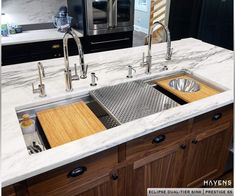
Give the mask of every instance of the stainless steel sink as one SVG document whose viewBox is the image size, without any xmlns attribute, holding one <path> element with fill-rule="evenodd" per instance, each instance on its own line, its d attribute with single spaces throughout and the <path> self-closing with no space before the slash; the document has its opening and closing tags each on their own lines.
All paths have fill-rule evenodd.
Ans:
<svg viewBox="0 0 235 196">
<path fill-rule="evenodd" d="M 24 137 L 27 148 L 31 145 L 32 145 L 32 142 L 36 142 L 42 146 L 43 146 L 43 150 L 49 149 L 50 147 L 49 143 L 48 143 L 45 135 L 38 119 L 36 115 L 37 112 L 48 109 L 77 102 L 82 101 L 84 101 L 91 110 L 103 124 L 107 129 L 109 129 L 113 127 L 118 126 L 118 124 L 113 118 L 108 115 L 106 111 L 102 109 L 98 103 L 93 100 L 91 96 L 87 95 L 85 96 L 80 96 L 63 100 L 40 105 L 33 107 L 26 107 L 22 109 L 16 109 L 16 113 L 19 121 L 20 123 L 22 120 L 22 116 L 25 114 L 29 114 L 31 119 L 35 120 L 36 132 L 32 134 L 24 134 Z"/>
<path fill-rule="evenodd" d="M 199 91 L 200 89 L 200 85 L 195 81 L 190 79 L 182 78 L 176 78 L 178 79 L 174 79 L 169 82 L 169 85 L 170 87 L 179 91 L 190 93 Z"/>
<path fill-rule="evenodd" d="M 148 80 L 131 82 L 103 88 L 93 91 L 83 96 L 78 96 L 57 101 L 45 104 L 38 105 L 33 107 L 24 107 L 16 108 L 16 112 L 20 123 L 21 122 L 23 114 L 29 114 L 31 118 L 35 120 L 36 125 L 37 139 L 46 149 L 50 148 L 41 126 L 37 118 L 36 113 L 43 110 L 60 106 L 81 101 L 84 101 L 91 110 L 104 125 L 108 129 L 133 120 L 140 118 L 165 110 L 172 108 L 185 103 L 178 100 L 157 88 L 157 86 L 153 81 L 160 78 L 181 73 L 184 73 L 184 70 L 179 72 L 175 72 L 167 75 L 163 75 L 156 77 L 148 79 Z M 180 80 L 178 81 L 172 81 L 170 85 L 178 90 L 190 92 L 194 92 L 201 88 L 193 81 L 186 81 Z M 24 134 L 25 141 L 27 146 L 26 136 Z"/>
</svg>

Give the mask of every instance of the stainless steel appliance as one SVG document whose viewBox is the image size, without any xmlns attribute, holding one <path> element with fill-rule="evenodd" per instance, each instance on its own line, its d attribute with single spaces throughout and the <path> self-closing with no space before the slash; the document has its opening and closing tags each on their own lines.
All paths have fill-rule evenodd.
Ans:
<svg viewBox="0 0 235 196">
<path fill-rule="evenodd" d="M 133 22 L 134 0 L 89 0 L 85 1 L 85 10 L 86 26 L 87 34 L 90 35 L 94 35 L 110 33 L 116 32 L 133 31 Z"/>
<path fill-rule="evenodd" d="M 134 18 L 134 0 L 67 0 L 68 7 L 68 11 L 69 15 L 73 18 L 71 26 L 78 31 L 83 34 L 84 42 L 83 48 L 85 53 L 97 52 L 123 48 L 132 47 L 133 42 Z"/>
<path fill-rule="evenodd" d="M 68 5 L 69 13 L 73 18 L 73 26 L 79 30 L 83 30 L 86 35 L 98 35 L 111 33 L 133 31 L 134 19 L 134 0 L 68 0 Z"/>
</svg>

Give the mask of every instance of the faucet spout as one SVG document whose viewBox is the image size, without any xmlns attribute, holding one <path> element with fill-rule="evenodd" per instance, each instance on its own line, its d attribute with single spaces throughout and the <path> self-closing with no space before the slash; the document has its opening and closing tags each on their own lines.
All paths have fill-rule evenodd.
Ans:
<svg viewBox="0 0 235 196">
<path fill-rule="evenodd" d="M 42 79 L 42 77 L 45 77 L 45 73 L 44 68 L 41 62 L 38 62 L 37 67 L 38 65 L 38 69 L 39 75 L 40 85 L 42 85 L 43 84 Z"/>
<path fill-rule="evenodd" d="M 82 47 L 80 40 L 75 31 L 71 28 L 65 34 L 63 38 L 63 46 L 64 54 L 65 70 L 65 75 L 66 91 L 72 91 L 72 80 L 71 69 L 69 63 L 68 43 L 68 39 L 71 37 L 74 39 L 77 46 L 79 57 L 79 61 L 81 68 L 81 78 L 86 78 L 87 76 L 87 70 L 88 66 L 85 65 L 84 60 L 84 55 Z"/>
<path fill-rule="evenodd" d="M 146 72 L 148 74 L 152 73 L 151 72 L 152 60 L 152 53 L 151 49 L 152 45 L 152 36 L 154 32 L 158 29 L 158 25 L 161 25 L 164 29 L 166 35 L 167 47 L 167 51 L 165 59 L 168 60 L 170 60 L 172 55 L 171 40 L 170 36 L 170 32 L 167 26 L 163 25 L 161 22 L 155 21 L 152 28 L 149 28 L 148 39 L 148 55 L 146 57 L 146 62 L 145 62 L 141 64 L 147 65 Z"/>
<path fill-rule="evenodd" d="M 151 45 L 151 43 L 153 31 L 154 33 L 158 28 L 157 29 L 158 25 L 161 25 L 164 29 L 166 36 L 167 47 L 167 51 L 165 59 L 168 60 L 170 60 L 172 55 L 171 41 L 170 32 L 167 26 L 166 26 L 160 22 L 158 21 L 156 21 L 153 25 L 152 29 L 150 31 L 150 39 L 151 39 L 149 44 Z M 150 45 L 150 50 L 151 48 L 151 47 Z"/>
</svg>

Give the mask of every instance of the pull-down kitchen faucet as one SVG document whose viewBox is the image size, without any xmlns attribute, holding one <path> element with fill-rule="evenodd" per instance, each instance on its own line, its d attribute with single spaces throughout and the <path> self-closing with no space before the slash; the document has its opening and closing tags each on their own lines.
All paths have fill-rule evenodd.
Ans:
<svg viewBox="0 0 235 196">
<path fill-rule="evenodd" d="M 64 54 L 65 68 L 64 73 L 65 71 L 65 77 L 66 91 L 71 91 L 73 90 L 72 85 L 72 81 L 78 79 L 77 77 L 73 77 L 71 73 L 71 69 L 69 65 L 69 61 L 68 44 L 68 40 L 71 35 L 73 39 L 74 39 L 78 49 L 79 59 L 80 57 L 81 74 L 80 78 L 84 80 L 87 76 L 87 71 L 88 67 L 84 62 L 84 56 L 81 43 L 79 37 L 77 36 L 75 31 L 71 28 L 65 34 L 63 38 L 63 46 Z"/>
<path fill-rule="evenodd" d="M 148 55 L 146 57 L 146 61 L 144 60 L 145 58 L 143 55 L 143 60 L 142 65 L 147 66 L 146 71 L 147 74 L 149 74 L 151 73 L 152 59 L 151 49 L 152 41 L 152 34 L 157 30 L 157 26 L 160 25 L 164 28 L 166 36 L 167 46 L 167 51 L 165 59 L 168 60 L 170 60 L 172 55 L 171 40 L 170 36 L 170 32 L 167 26 L 164 25 L 160 22 L 156 21 L 155 23 L 154 21 L 153 27 L 149 29 L 148 40 Z"/>
</svg>

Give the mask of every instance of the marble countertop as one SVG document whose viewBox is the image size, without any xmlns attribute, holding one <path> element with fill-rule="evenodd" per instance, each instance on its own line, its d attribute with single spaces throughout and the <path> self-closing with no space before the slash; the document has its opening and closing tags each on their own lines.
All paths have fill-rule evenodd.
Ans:
<svg viewBox="0 0 235 196">
<path fill-rule="evenodd" d="M 1 37 L 1 42 L 2 46 L 12 45 L 21 44 L 31 43 L 38 42 L 46 41 L 57 40 L 63 39 L 64 33 L 58 32 L 57 29 L 45 29 L 41 30 L 38 30 L 24 31 L 21 33 L 16 34 L 12 34 L 7 37 Z M 81 33 L 77 32 L 78 36 L 80 37 L 84 36 Z"/>
<path fill-rule="evenodd" d="M 2 138 L 1 175 L 2 185 L 6 186 L 39 174 L 80 159 L 112 147 L 146 134 L 150 133 L 223 106 L 233 103 L 233 52 L 195 39 L 190 38 L 172 42 L 173 52 L 172 60 L 168 61 L 164 60 L 166 49 L 166 43 L 152 45 L 153 64 L 151 75 L 145 75 L 145 68 L 139 66 L 143 52 L 147 52 L 147 46 L 137 47 L 85 55 L 85 61 L 89 66 L 89 73 L 87 79 L 77 81 L 73 83 L 74 92 L 65 92 L 64 75 L 63 71 L 64 65 L 64 58 L 41 61 L 45 68 L 46 76 L 45 81 L 47 97 L 41 98 L 36 94 L 32 94 L 31 83 L 35 81 L 38 77 L 36 62 L 20 64 L 2 67 Z M 156 76 L 156 77 L 182 69 L 188 69 L 194 74 L 214 84 L 227 89 L 224 92 L 207 98 L 157 113 L 122 125 L 97 134 L 80 139 L 37 154 L 29 155 L 27 151 L 23 135 L 20 128 L 16 114 L 16 109 L 23 108 L 86 94 L 91 90 L 102 87 L 139 79 L 145 79 Z M 95 88 L 90 86 L 90 73 L 94 71 L 99 78 L 98 84 Z M 136 73 L 132 79 L 126 78 L 128 65 L 132 65 L 136 69 Z M 71 65 L 79 60 L 77 56 L 72 56 L 70 60 Z M 160 68 L 166 64 L 170 70 L 161 72 Z"/>
</svg>

